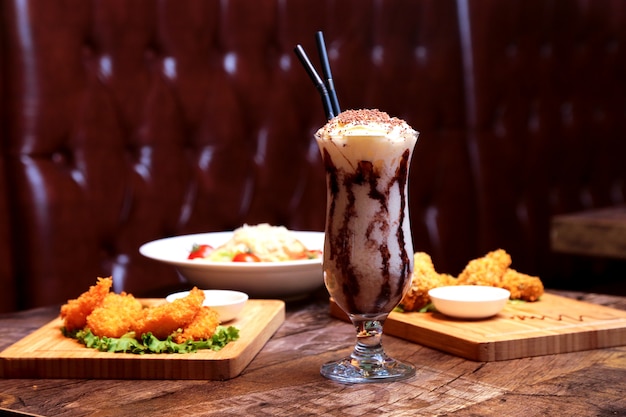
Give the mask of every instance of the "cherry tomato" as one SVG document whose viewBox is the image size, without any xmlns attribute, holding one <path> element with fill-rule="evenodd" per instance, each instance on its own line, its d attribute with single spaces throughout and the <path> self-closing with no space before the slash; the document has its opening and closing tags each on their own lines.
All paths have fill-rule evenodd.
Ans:
<svg viewBox="0 0 626 417">
<path fill-rule="evenodd" d="M 208 257 L 213 250 L 213 247 L 209 245 L 205 244 L 194 244 L 191 251 L 188 256 L 188 259 L 204 258 Z"/>
<path fill-rule="evenodd" d="M 235 255 L 232 260 L 234 262 L 260 262 L 260 261 L 259 257 L 251 253 L 246 253 L 240 252 Z"/>
</svg>

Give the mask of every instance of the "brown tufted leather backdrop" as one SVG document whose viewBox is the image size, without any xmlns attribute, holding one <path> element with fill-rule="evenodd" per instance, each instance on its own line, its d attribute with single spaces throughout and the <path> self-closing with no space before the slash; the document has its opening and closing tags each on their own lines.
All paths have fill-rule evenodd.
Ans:
<svg viewBox="0 0 626 417">
<path fill-rule="evenodd" d="M 11 243 L 10 220 L 9 208 L 6 196 L 8 196 L 6 184 L 4 176 L 0 176 L 0 194 L 2 197 L 0 201 L 0 282 L 2 289 L 0 292 L 0 312 L 12 311 L 17 309 L 18 303 L 15 276 L 13 268 L 13 255 Z M 0 172 L 3 172 L 4 162 L 0 155 Z"/>
<path fill-rule="evenodd" d="M 323 229 L 325 202 L 323 170 L 312 134 L 325 121 L 318 95 L 291 50 L 299 42 L 315 59 L 314 32 L 324 30 L 342 108 L 375 107 L 405 119 L 421 133 L 412 166 L 410 203 L 416 249 L 429 252 L 439 270 L 457 274 L 469 259 L 501 246 L 512 253 L 516 268 L 554 282 L 571 273 L 572 260 L 551 254 L 547 245 L 550 214 L 624 202 L 626 174 L 618 157 L 624 154 L 626 23 L 622 2 L 457 0 L 313 0 L 291 1 L 265 0 L 106 0 L 7 0 L 0 3 L 1 80 L 0 239 L 0 279 L 10 295 L 4 310 L 62 302 L 89 287 L 97 276 L 114 275 L 115 288 L 141 295 L 178 283 L 174 269 L 140 257 L 137 250 L 142 243 L 165 236 L 232 229 L 244 223 L 268 222 L 302 230 Z"/>
<path fill-rule="evenodd" d="M 558 278 L 572 281 L 558 284 L 575 287 L 572 276 L 589 284 L 596 274 L 612 275 L 626 287 L 624 264 L 556 256 L 549 248 L 550 217 L 554 214 L 625 203 L 626 194 L 626 101 L 626 3 L 619 0 L 587 1 L 562 0 L 550 2 L 542 0 L 520 0 L 503 2 L 495 0 L 471 0 L 469 5 L 472 75 L 468 114 L 468 143 L 476 185 L 480 236 L 478 244 L 483 250 L 505 242 L 515 264 L 554 283 Z"/>
</svg>

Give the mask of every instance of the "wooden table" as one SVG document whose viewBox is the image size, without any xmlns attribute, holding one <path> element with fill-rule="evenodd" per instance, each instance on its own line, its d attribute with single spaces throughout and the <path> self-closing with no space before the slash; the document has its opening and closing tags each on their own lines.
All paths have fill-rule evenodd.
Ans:
<svg viewBox="0 0 626 417">
<path fill-rule="evenodd" d="M 551 228 L 551 239 L 552 249 L 556 251 L 575 254 L 626 259 L 626 204 L 613 207 L 576 213 L 559 215 L 553 218 Z"/>
<path fill-rule="evenodd" d="M 417 367 L 417 376 L 403 382 L 344 385 L 320 377 L 319 368 L 323 362 L 347 355 L 352 349 L 355 335 L 351 325 L 329 316 L 327 294 L 322 291 L 310 300 L 288 305 L 286 321 L 239 377 L 225 381 L 8 379 L 0 380 L 0 408 L 46 416 L 230 416 L 315 416 L 319 415 L 356 416 L 381 415 L 406 416 L 535 416 L 556 415 L 579 416 L 626 416 L 626 346 L 563 354 L 494 362 L 474 362 L 390 336 L 384 337 L 384 346 L 392 356 L 414 363 Z M 0 315 L 0 350 L 53 319 L 58 313 L 58 306 Z M 626 310 L 626 297 L 560 292 L 557 294 L 575 297 L 594 303 Z"/>
</svg>

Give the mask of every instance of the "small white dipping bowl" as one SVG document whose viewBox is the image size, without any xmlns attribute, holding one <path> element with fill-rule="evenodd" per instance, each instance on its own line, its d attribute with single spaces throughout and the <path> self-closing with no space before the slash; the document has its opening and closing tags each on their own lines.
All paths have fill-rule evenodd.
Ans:
<svg viewBox="0 0 626 417">
<path fill-rule="evenodd" d="M 482 319 L 494 316 L 502 310 L 510 296 L 510 292 L 505 289 L 487 286 L 469 285 L 461 285 L 457 286 L 447 286 L 431 289 L 428 293 L 436 309 L 441 313 L 448 316 L 463 319 Z"/>
<path fill-rule="evenodd" d="M 243 308 L 248 299 L 248 295 L 242 292 L 229 290 L 204 290 L 205 298 L 203 305 L 210 307 L 218 312 L 220 320 L 220 322 L 227 322 L 236 318 Z M 184 291 L 171 294 L 166 297 L 167 302 L 171 302 L 177 299 L 183 298 L 189 295 L 189 291 Z"/>
</svg>

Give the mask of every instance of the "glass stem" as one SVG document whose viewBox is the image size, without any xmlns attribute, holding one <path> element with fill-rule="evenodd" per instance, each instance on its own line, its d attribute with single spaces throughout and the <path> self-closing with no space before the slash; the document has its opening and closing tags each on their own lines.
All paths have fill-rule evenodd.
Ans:
<svg viewBox="0 0 626 417">
<path fill-rule="evenodd" d="M 360 315 L 351 315 L 351 319 L 356 328 L 357 338 L 354 350 L 351 356 L 353 364 L 362 367 L 367 368 L 381 366 L 387 360 L 382 344 L 383 326 L 388 314 L 384 314 L 371 317 Z"/>
<path fill-rule="evenodd" d="M 321 374 L 329 379 L 345 383 L 351 383 L 393 381 L 405 379 L 415 375 L 415 367 L 409 364 L 398 361 L 386 355 L 382 345 L 383 326 L 388 314 L 384 314 L 350 315 L 350 319 L 356 328 L 357 338 L 354 349 L 349 357 L 326 363 L 320 369 Z"/>
</svg>

